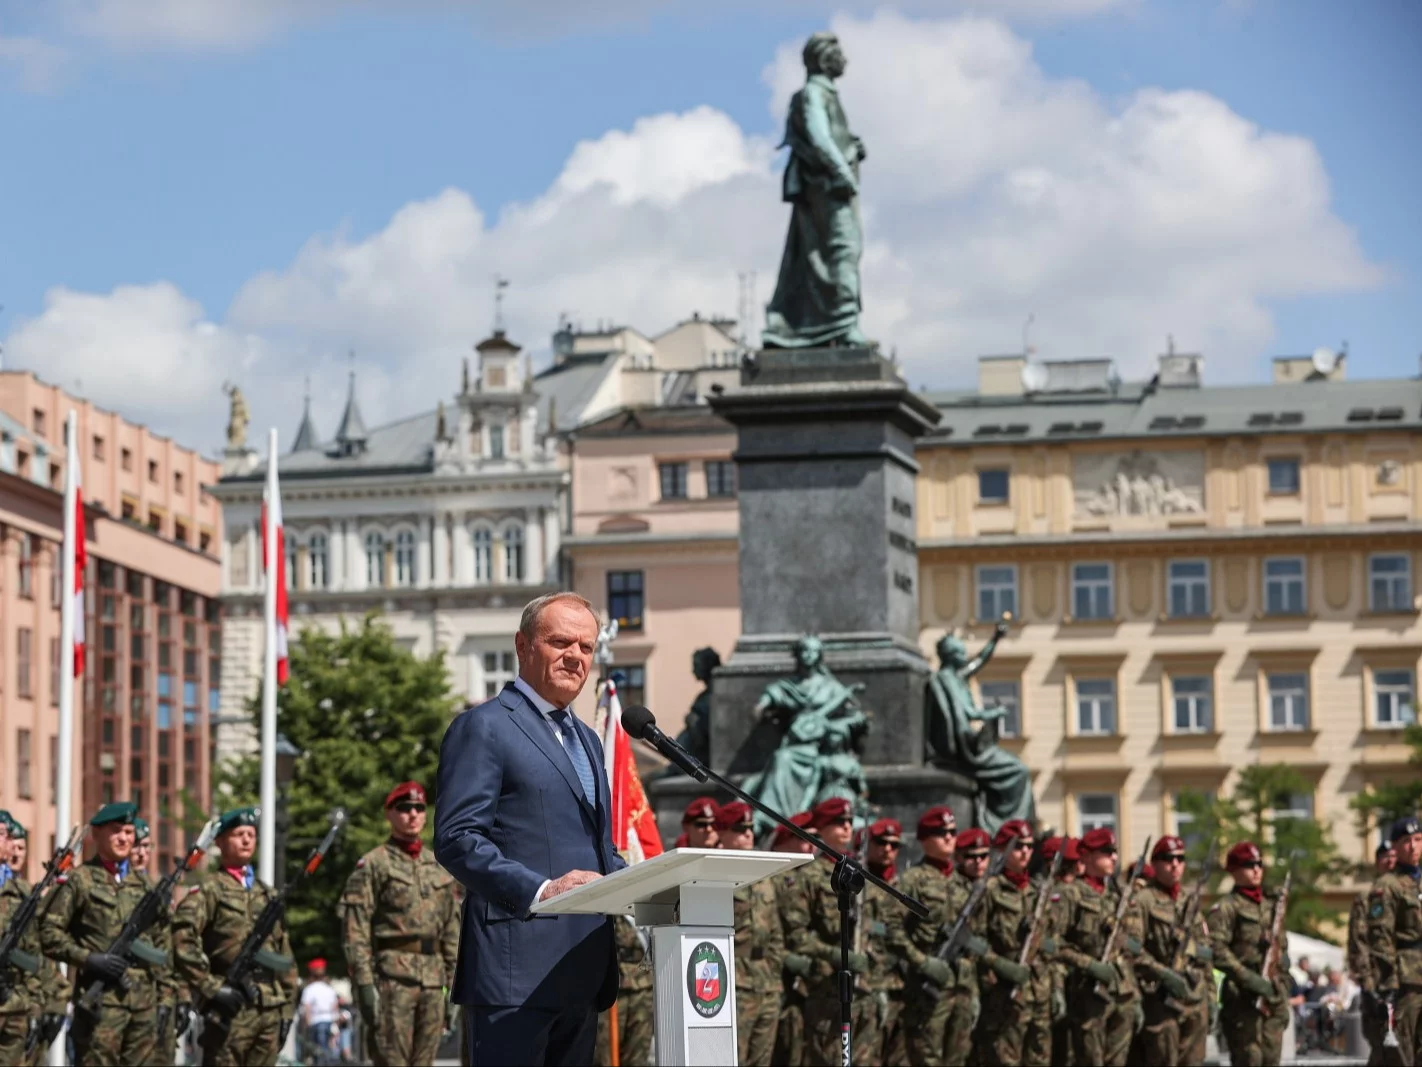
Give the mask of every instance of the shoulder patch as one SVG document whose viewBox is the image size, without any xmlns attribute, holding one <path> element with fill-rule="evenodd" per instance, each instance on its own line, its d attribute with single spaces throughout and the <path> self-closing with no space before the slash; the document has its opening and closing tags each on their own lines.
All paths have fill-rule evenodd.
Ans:
<svg viewBox="0 0 1422 1067">
<path fill-rule="evenodd" d="M 68 872 L 59 874 L 56 878 L 56 884 L 59 885 L 67 884 L 69 877 Z"/>
<path fill-rule="evenodd" d="M 1051 902 L 1057 902 L 1062 899 L 1060 893 L 1053 893 L 1049 898 Z"/>
<path fill-rule="evenodd" d="M 1385 909 L 1383 901 L 1379 899 L 1373 903 L 1369 911 L 1370 918 L 1376 919 L 1383 916 Z"/>
<path fill-rule="evenodd" d="M 1222 903 L 1216 903 L 1210 908 L 1210 912 L 1213 913 L 1220 911 L 1222 907 Z"/>
<path fill-rule="evenodd" d="M 363 855 L 361 858 L 357 860 L 355 866 L 357 869 L 362 868 L 366 865 L 366 859 Z"/>
</svg>

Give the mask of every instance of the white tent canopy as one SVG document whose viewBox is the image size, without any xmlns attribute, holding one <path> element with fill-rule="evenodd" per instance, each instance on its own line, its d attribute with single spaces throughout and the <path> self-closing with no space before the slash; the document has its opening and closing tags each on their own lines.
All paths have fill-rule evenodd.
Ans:
<svg viewBox="0 0 1422 1067">
<path fill-rule="evenodd" d="M 1331 967 L 1341 971 L 1345 970 L 1345 954 L 1343 949 L 1330 943 L 1292 931 L 1288 935 L 1288 953 L 1292 964 L 1296 966 L 1300 960 L 1306 957 L 1314 970 Z"/>
</svg>

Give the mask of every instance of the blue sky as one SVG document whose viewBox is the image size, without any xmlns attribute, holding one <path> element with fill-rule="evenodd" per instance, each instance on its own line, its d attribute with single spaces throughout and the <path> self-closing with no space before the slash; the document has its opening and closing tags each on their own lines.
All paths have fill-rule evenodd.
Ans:
<svg viewBox="0 0 1422 1067">
<path fill-rule="evenodd" d="M 1002 22 L 982 22 L 964 3 L 919 1 L 897 17 L 866 4 L 734 3 L 719 8 L 625 0 L 595 26 L 553 1 L 529 3 L 519 24 L 491 24 L 458 0 L 432 0 L 401 16 L 392 4 L 312 0 L 320 14 L 297 23 L 232 16 L 230 0 L 212 0 L 213 26 L 163 26 L 165 0 L 57 1 L 0 0 L 0 305 L 7 364 L 33 367 L 209 447 L 222 377 L 241 379 L 262 418 L 291 419 L 297 374 L 318 379 L 318 415 L 338 405 L 335 368 L 353 347 L 380 417 L 434 404 L 462 350 L 487 327 L 490 277 L 510 275 L 510 327 L 538 354 L 561 311 L 632 322 L 651 334 L 693 310 L 734 312 L 736 270 L 755 267 L 767 298 L 783 227 L 773 150 L 804 35 L 839 18 L 852 63 L 843 91 L 851 122 L 868 143 L 866 214 L 865 323 L 904 358 L 916 383 L 965 384 L 977 353 L 1014 347 L 1025 314 L 1035 313 L 1034 340 L 1047 356 L 1109 353 L 1138 370 L 1173 332 L 1183 347 L 1205 350 L 1212 380 L 1263 377 L 1267 356 L 1349 340 L 1353 376 L 1416 374 L 1422 257 L 1416 183 L 1422 161 L 1415 125 L 1422 93 L 1422 5 L 1403 0 L 1348 5 L 1322 0 L 1084 0 L 980 5 Z M 192 383 L 157 397 L 142 369 L 151 362 L 164 383 L 185 367 Z M 980 84 L 1013 103 L 973 126 Z M 938 70 L 955 72 L 958 97 L 938 90 Z"/>
</svg>

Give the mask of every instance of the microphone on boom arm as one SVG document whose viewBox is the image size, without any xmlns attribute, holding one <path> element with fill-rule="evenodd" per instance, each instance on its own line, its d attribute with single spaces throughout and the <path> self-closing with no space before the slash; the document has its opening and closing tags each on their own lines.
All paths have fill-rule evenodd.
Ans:
<svg viewBox="0 0 1422 1067">
<path fill-rule="evenodd" d="M 624 709 L 621 718 L 621 725 L 628 735 L 648 742 L 662 755 L 689 776 L 700 782 L 708 782 L 708 772 L 702 764 L 674 740 L 658 728 L 653 713 L 645 706 L 638 705 Z"/>
</svg>

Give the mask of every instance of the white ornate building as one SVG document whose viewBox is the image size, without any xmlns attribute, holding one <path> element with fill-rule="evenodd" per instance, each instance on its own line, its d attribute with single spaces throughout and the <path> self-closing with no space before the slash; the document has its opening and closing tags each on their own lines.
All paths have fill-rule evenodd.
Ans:
<svg viewBox="0 0 1422 1067">
<path fill-rule="evenodd" d="M 320 440 L 306 412 L 290 450 L 279 461 L 292 630 L 313 626 L 332 629 L 377 608 L 404 643 L 421 656 L 444 650 L 457 691 L 474 700 L 493 693 L 516 674 L 512 640 L 523 604 L 557 585 L 568 478 L 539 415 L 540 392 L 545 412 L 555 390 L 536 389 L 516 346 L 499 330 L 476 347 L 478 362 L 472 375 L 467 362 L 459 392 L 450 405 L 367 431 L 357 405 L 354 375 L 340 425 L 332 439 Z M 255 742 L 246 705 L 258 690 L 263 652 L 260 513 L 266 466 L 253 451 L 230 452 L 223 479 L 211 490 L 224 507 L 223 598 L 225 613 L 217 761 L 250 750 Z"/>
</svg>

